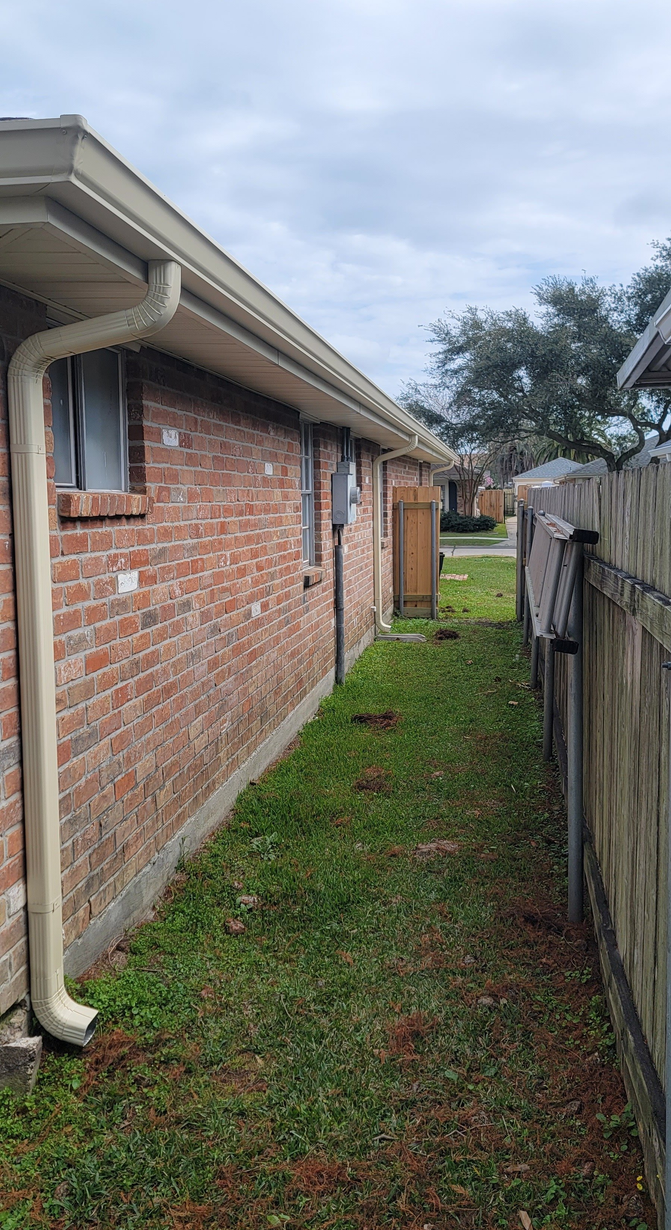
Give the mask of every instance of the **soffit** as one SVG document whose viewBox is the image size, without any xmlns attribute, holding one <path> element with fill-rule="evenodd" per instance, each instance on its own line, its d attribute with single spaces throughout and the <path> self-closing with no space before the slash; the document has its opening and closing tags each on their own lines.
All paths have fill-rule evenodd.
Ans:
<svg viewBox="0 0 671 1230">
<path fill-rule="evenodd" d="M 671 382 L 671 340 L 669 334 L 669 329 L 671 322 L 671 292 L 664 300 L 644 331 L 617 374 L 618 387 L 627 389 L 668 386 Z"/>
<path fill-rule="evenodd" d="M 89 317 L 139 302 L 145 293 L 147 259 L 169 257 L 180 261 L 183 289 L 180 307 L 170 326 L 151 341 L 157 347 L 326 421 L 345 425 L 388 448 L 398 448 L 416 431 L 420 441 L 412 455 L 430 461 L 452 460 L 451 451 L 371 382 L 178 211 L 78 117 L 61 117 L 61 121 L 33 121 L 0 126 L 0 280 L 50 303 L 54 311 Z"/>
</svg>

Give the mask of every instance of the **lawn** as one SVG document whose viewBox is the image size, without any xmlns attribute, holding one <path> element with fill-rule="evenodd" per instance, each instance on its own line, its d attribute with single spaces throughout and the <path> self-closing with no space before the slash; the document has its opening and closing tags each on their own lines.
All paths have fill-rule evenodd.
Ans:
<svg viewBox="0 0 671 1230">
<path fill-rule="evenodd" d="M 440 540 L 441 544 L 450 546 L 477 545 L 489 542 L 496 542 L 507 537 L 507 529 L 505 523 L 499 523 L 494 530 L 484 532 L 482 531 L 470 534 L 462 533 L 440 533 Z"/>
<path fill-rule="evenodd" d="M 50 1043 L 34 1095 L 24 1104 L 0 1093 L 1 1227 L 138 1229 L 308 1227 L 341 1230 L 451 1230 L 455 1227 L 611 1228 L 655 1225 L 642 1183 L 640 1155 L 614 1056 L 589 929 L 565 924 L 565 817 L 554 773 L 541 763 L 538 701 L 527 689 L 528 668 L 513 615 L 514 560 L 461 559 L 468 581 L 442 581 L 443 627 L 458 636 L 434 642 L 437 625 L 413 620 L 398 626 L 428 633 L 427 644 L 380 642 L 370 648 L 304 731 L 295 750 L 243 793 L 229 822 L 180 874 L 148 922 L 73 990 L 100 1009 L 103 1027 L 83 1057 Z M 382 729 L 352 718 L 389 712 Z"/>
</svg>

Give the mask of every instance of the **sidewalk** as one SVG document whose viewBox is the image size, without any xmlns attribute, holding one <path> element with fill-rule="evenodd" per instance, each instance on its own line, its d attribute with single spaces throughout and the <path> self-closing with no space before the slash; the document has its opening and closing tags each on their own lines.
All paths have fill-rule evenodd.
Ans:
<svg viewBox="0 0 671 1230">
<path fill-rule="evenodd" d="M 515 516 L 506 519 L 507 537 L 481 544 L 475 542 L 472 536 L 468 539 L 473 545 L 460 546 L 452 543 L 443 545 L 442 539 L 440 549 L 445 553 L 446 559 L 463 557 L 492 555 L 507 557 L 514 557 L 516 552 L 517 520 Z"/>
</svg>

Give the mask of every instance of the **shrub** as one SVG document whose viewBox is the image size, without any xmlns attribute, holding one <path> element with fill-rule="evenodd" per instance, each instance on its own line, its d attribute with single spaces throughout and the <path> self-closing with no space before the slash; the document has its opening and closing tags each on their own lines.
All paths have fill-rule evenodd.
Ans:
<svg viewBox="0 0 671 1230">
<path fill-rule="evenodd" d="M 440 517 L 440 532 L 459 533 L 466 533 L 490 531 L 496 528 L 496 522 L 494 518 L 484 515 L 477 517 L 468 516 L 452 511 L 443 511 Z"/>
</svg>

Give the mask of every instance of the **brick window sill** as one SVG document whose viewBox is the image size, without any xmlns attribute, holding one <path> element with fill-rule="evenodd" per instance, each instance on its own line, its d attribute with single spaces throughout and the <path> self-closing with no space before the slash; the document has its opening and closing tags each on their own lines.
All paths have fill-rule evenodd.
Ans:
<svg viewBox="0 0 671 1230">
<path fill-rule="evenodd" d="M 322 582 L 322 570 L 315 568 L 309 568 L 304 570 L 303 581 L 303 585 L 304 589 L 310 588 Z"/>
<path fill-rule="evenodd" d="M 58 491 L 57 496 L 57 507 L 60 517 L 69 519 L 102 518 L 121 516 L 143 516 L 149 513 L 153 505 L 153 498 L 144 494 L 129 492 Z"/>
</svg>

